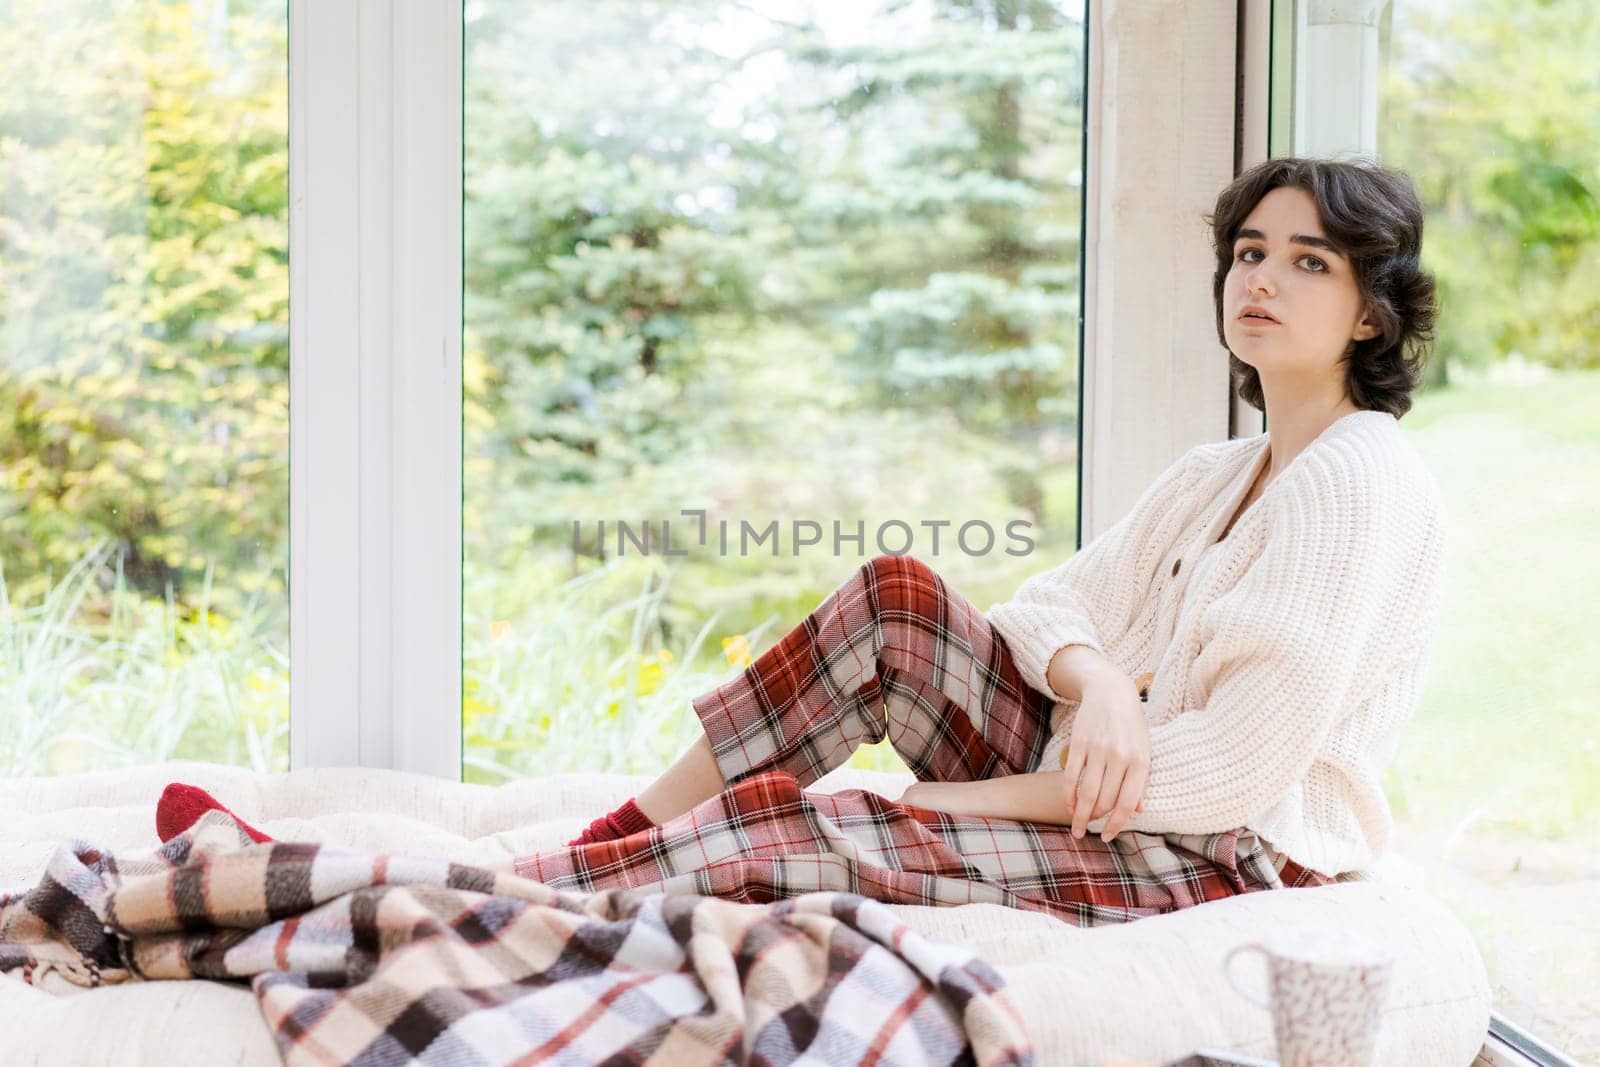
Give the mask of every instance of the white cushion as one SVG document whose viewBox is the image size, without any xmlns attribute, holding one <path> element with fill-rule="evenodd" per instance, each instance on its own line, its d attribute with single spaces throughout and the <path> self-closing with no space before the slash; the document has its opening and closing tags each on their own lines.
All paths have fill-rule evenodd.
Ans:
<svg viewBox="0 0 1600 1067">
<path fill-rule="evenodd" d="M 1446 908 L 1423 893 L 1416 866 L 1391 858 L 1372 871 L 1373 880 L 1281 892 L 1253 893 L 1126 924 L 1084 929 L 1044 915 L 984 904 L 948 908 L 890 905 L 909 925 L 928 936 L 970 944 L 1000 973 L 1029 1026 L 1039 1063 L 1098 1064 L 1117 1058 L 1162 1062 L 1201 1047 L 1221 1047 L 1269 1059 L 1274 1053 L 1270 1018 L 1229 989 L 1220 972 L 1225 952 L 1278 924 L 1318 921 L 1357 924 L 1394 947 L 1398 955 L 1379 1041 L 1378 1063 L 1469 1064 L 1486 1036 L 1492 996 L 1484 965 L 1465 926 Z M 595 817 L 638 792 L 648 778 L 617 775 L 561 775 L 494 787 L 460 784 L 416 774 L 355 768 L 310 769 L 272 776 L 209 763 L 171 762 L 126 770 L 49 778 L 0 780 L 0 888 L 34 884 L 53 850 L 74 836 L 115 851 L 154 848 L 154 805 L 167 781 L 185 781 L 207 790 L 247 821 L 282 839 L 328 841 L 380 851 L 438 856 L 505 870 L 516 855 L 563 843 Z M 248 987 L 202 981 L 137 983 L 56 998 L 8 976 L 0 980 L 0 1023 L 7 1065 L 178 1063 L 276 1064 L 280 1062 Z M 909 777 L 842 768 L 815 784 L 820 792 L 857 786 L 897 798 Z M 1264 997 L 1265 978 L 1255 956 L 1239 966 L 1242 984 Z"/>
</svg>

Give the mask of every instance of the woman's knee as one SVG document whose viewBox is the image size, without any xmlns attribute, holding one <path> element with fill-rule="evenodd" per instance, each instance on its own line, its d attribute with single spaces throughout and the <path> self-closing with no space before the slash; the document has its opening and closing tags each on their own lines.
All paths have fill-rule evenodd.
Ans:
<svg viewBox="0 0 1600 1067">
<path fill-rule="evenodd" d="M 913 588 L 908 582 L 931 584 L 938 577 L 931 566 L 915 556 L 908 554 L 880 554 L 863 565 L 863 572 L 872 577 L 877 585 L 884 588 L 905 589 Z"/>
<path fill-rule="evenodd" d="M 885 554 L 874 558 L 864 565 L 863 571 L 870 594 L 869 599 L 874 610 L 879 614 L 891 612 L 900 617 L 919 615 L 931 621 L 944 618 L 949 614 L 943 602 L 946 595 L 942 581 L 929 565 L 914 556 Z"/>
</svg>

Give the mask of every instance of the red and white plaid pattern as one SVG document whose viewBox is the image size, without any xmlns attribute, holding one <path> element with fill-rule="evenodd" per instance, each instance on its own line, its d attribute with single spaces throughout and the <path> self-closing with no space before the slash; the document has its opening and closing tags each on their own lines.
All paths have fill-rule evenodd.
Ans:
<svg viewBox="0 0 1600 1067">
<path fill-rule="evenodd" d="M 541 852 L 517 859 L 517 872 L 558 887 L 709 894 L 745 901 L 768 901 L 817 890 L 855 891 L 893 904 L 948 905 L 984 901 L 1049 912 L 1082 926 L 1127 921 L 1245 892 L 1328 884 L 1335 880 L 1276 855 L 1248 828 L 1209 835 L 1123 832 L 1107 843 L 1094 834 L 1077 840 L 1065 826 L 947 814 L 903 805 L 857 789 L 829 795 L 803 789 L 846 760 L 858 744 L 887 737 L 919 779 L 962 781 L 1034 771 L 1046 741 L 1053 696 L 1032 690 L 1022 679 L 1003 641 L 981 613 L 919 559 L 882 555 L 867 563 L 738 677 L 693 701 L 730 788 L 662 826 L 618 840 Z"/>
</svg>

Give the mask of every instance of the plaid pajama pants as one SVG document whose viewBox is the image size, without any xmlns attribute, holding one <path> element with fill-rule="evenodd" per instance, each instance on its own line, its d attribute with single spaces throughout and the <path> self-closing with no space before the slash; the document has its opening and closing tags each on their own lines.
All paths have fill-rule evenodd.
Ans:
<svg viewBox="0 0 1600 1067">
<path fill-rule="evenodd" d="M 915 557 L 884 555 L 865 563 L 806 618 L 736 677 L 692 701 L 729 788 L 663 825 L 619 840 L 556 849 L 517 858 L 516 871 L 558 888 L 694 893 L 760 903 L 817 890 L 856 892 L 890 903 L 937 905 L 989 902 L 1048 912 L 1082 927 L 1127 921 L 1246 892 L 1327 884 L 1336 880 L 1299 867 L 1244 828 L 1206 835 L 1121 832 L 1109 843 L 1090 833 L 1076 840 L 1067 826 L 957 815 L 906 806 L 860 789 L 814 794 L 803 788 L 847 760 L 857 745 L 886 738 L 920 780 L 968 781 L 1035 770 L 1045 745 L 1055 696 L 1035 691 L 1022 679 L 1003 640 L 979 610 Z"/>
</svg>

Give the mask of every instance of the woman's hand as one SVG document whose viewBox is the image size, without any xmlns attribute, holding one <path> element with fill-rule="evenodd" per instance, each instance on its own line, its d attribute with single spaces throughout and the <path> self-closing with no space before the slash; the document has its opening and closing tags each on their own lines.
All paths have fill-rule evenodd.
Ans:
<svg viewBox="0 0 1600 1067">
<path fill-rule="evenodd" d="M 1072 729 L 1063 772 L 1074 837 L 1083 838 L 1088 822 L 1110 814 L 1100 833 L 1103 841 L 1113 839 L 1134 811 L 1140 809 L 1148 777 L 1151 751 L 1148 726 L 1134 681 L 1119 672 L 1107 671 L 1086 682 Z"/>
</svg>

